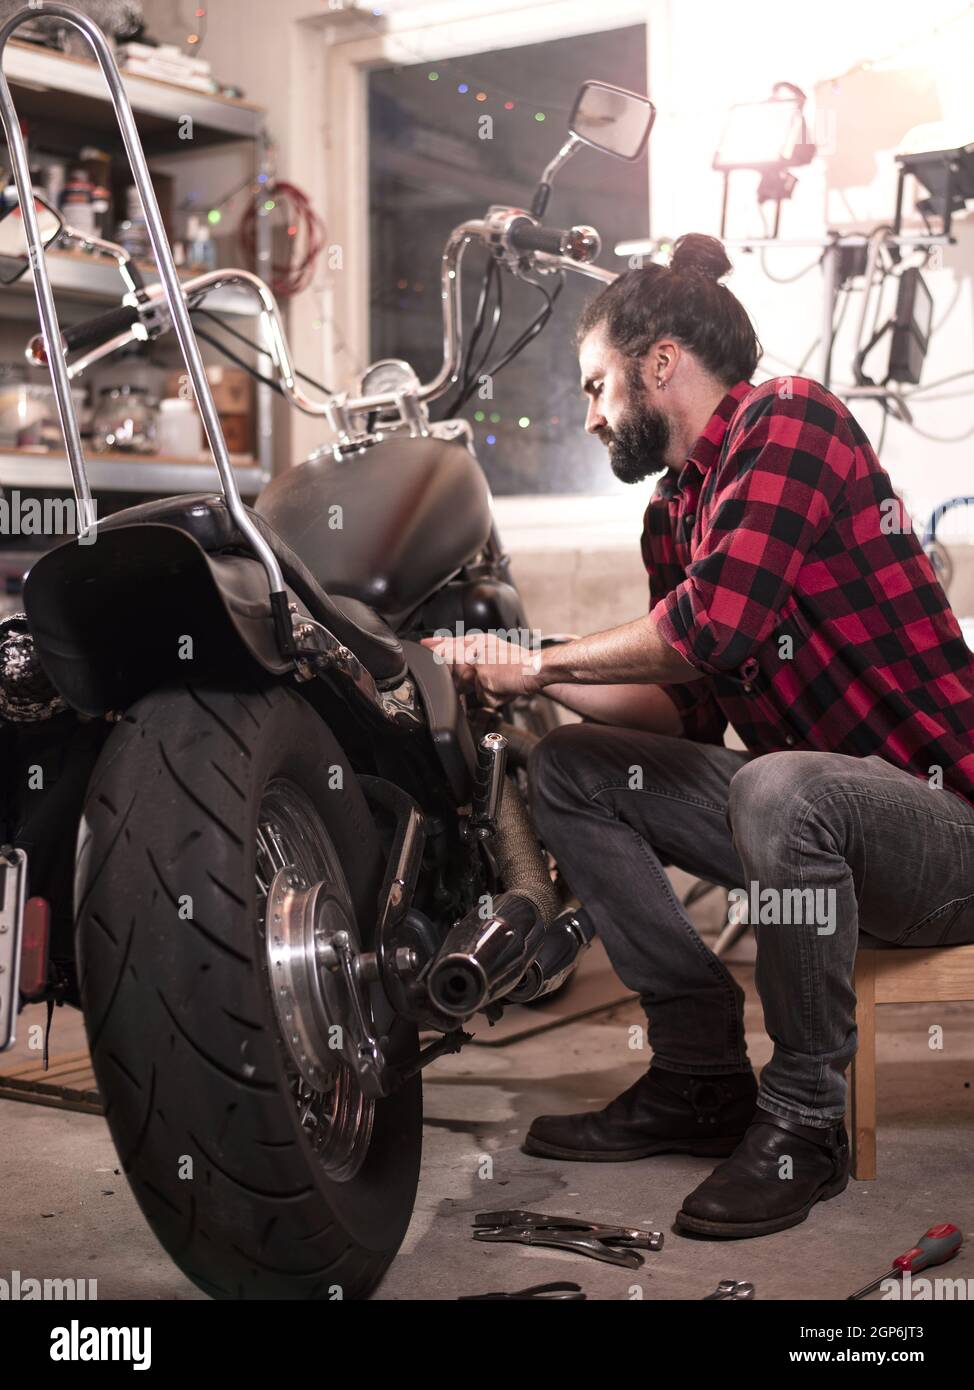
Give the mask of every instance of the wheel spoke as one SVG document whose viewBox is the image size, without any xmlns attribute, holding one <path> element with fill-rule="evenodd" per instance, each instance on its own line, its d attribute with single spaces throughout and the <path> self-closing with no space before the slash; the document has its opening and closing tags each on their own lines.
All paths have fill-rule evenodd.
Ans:
<svg viewBox="0 0 974 1390">
<path fill-rule="evenodd" d="M 293 1029 L 282 1025 L 280 1036 L 284 1062 L 298 1121 L 315 1155 L 333 1179 L 346 1182 L 357 1173 L 369 1149 L 374 1119 L 375 1102 L 363 1096 L 353 1072 L 343 1061 L 329 1062 L 322 1077 L 322 1061 L 318 1059 L 314 1085 L 308 1078 L 292 1044 L 298 1041 L 287 1036 Z M 311 801 L 292 783 L 279 780 L 266 787 L 257 820 L 255 876 L 258 914 L 270 952 L 271 938 L 267 931 L 268 898 L 275 878 L 283 870 L 291 870 L 304 885 L 325 884 L 339 914 L 339 900 L 348 900 L 348 891 L 335 848 Z M 312 1014 L 303 1019 L 301 1050 L 320 1036 L 323 1019 Z M 271 967 L 269 978 L 281 979 Z"/>
</svg>

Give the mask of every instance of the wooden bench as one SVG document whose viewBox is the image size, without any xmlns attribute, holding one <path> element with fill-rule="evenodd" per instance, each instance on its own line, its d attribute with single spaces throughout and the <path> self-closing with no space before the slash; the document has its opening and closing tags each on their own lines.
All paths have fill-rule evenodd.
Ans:
<svg viewBox="0 0 974 1390">
<path fill-rule="evenodd" d="M 899 948 L 882 949 L 863 941 L 857 954 L 854 981 L 857 1003 L 858 1051 L 850 1069 L 848 1130 L 850 1135 L 852 1174 L 857 1181 L 876 1178 L 876 1009 L 880 1004 L 974 1001 L 974 944 L 923 949 Z"/>
</svg>

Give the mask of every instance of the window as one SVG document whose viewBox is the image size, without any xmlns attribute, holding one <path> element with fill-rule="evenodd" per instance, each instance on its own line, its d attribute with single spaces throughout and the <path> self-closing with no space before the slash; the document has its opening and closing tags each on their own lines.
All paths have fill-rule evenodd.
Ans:
<svg viewBox="0 0 974 1390">
<path fill-rule="evenodd" d="M 368 75 L 369 117 L 370 326 L 371 358 L 400 357 L 410 361 L 424 381 L 434 376 L 441 362 L 439 266 L 443 244 L 454 225 L 482 214 L 491 203 L 528 206 L 541 172 L 566 139 L 568 115 L 577 89 L 586 78 L 599 78 L 636 91 L 646 91 L 646 39 L 643 25 L 458 58 L 375 70 Z M 583 433 L 585 406 L 579 387 L 573 328 L 583 305 L 599 290 L 597 282 L 569 273 L 545 330 L 503 371 L 472 396 L 461 413 L 473 423 L 478 454 L 496 494 L 602 494 L 620 491 L 601 445 Z M 603 237 L 602 265 L 625 270 L 612 249 L 618 241 L 647 234 L 648 176 L 646 160 L 628 163 L 583 148 L 557 176 L 545 221 L 551 225 L 593 224 Z M 541 295 L 506 274 L 503 278 L 504 315 L 492 360 L 526 327 L 543 303 Z M 464 257 L 465 326 L 473 323 L 486 254 L 472 245 Z M 447 396 L 432 408 L 440 416 Z"/>
</svg>

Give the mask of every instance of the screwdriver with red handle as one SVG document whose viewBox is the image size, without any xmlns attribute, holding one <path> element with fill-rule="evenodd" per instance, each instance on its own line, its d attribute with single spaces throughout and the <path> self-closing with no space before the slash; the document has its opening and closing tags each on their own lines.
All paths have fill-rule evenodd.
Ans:
<svg viewBox="0 0 974 1390">
<path fill-rule="evenodd" d="M 907 1271 L 913 1275 L 924 1269 L 944 1263 L 952 1258 L 960 1248 L 964 1236 L 959 1228 L 951 1223 L 943 1223 L 929 1228 L 914 1247 L 894 1259 L 890 1270 L 848 1297 L 848 1301 L 862 1298 L 880 1286 L 889 1277 L 901 1277 Z"/>
</svg>

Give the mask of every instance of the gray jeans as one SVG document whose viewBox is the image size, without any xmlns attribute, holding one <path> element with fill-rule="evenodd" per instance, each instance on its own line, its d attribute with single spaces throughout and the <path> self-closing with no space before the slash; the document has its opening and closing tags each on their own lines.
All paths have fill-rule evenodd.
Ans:
<svg viewBox="0 0 974 1390">
<path fill-rule="evenodd" d="M 786 751 L 759 756 L 677 738 L 589 724 L 558 727 L 535 748 L 530 769 L 534 820 L 541 836 L 589 913 L 621 980 L 638 994 L 647 1014 L 654 1058 L 662 1068 L 694 1074 L 735 1073 L 749 1068 L 743 1029 L 743 991 L 697 934 L 662 868 L 669 864 L 739 892 L 757 937 L 756 985 L 775 1053 L 761 1075 L 760 1104 L 780 1116 L 823 1127 L 844 1115 L 845 1071 L 857 1048 L 852 973 L 860 929 L 893 945 L 911 947 L 974 943 L 974 806 L 876 757 L 857 758 L 833 753 Z"/>
</svg>

